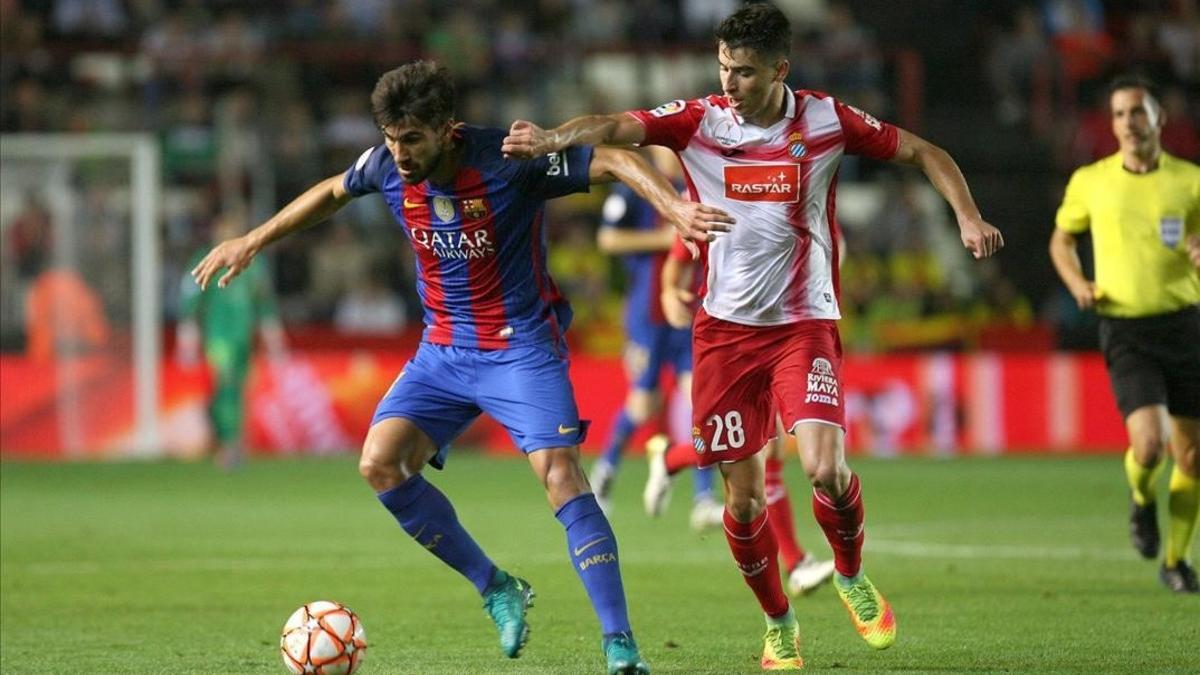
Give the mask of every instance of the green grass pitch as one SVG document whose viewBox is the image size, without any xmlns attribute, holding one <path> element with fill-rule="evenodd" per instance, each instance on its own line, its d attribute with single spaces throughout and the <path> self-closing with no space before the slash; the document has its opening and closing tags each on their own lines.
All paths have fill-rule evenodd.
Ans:
<svg viewBox="0 0 1200 675">
<path fill-rule="evenodd" d="M 530 580 L 538 594 L 530 642 L 519 660 L 505 660 L 473 588 L 405 536 L 358 477 L 352 458 L 255 461 L 230 476 L 201 464 L 151 463 L 52 465 L 5 463 L 0 469 L 0 670 L 7 673 L 284 673 L 278 653 L 279 628 L 292 610 L 306 601 L 333 598 L 357 610 L 371 641 L 364 673 L 603 673 L 597 622 L 566 558 L 564 537 L 525 461 L 454 454 L 446 471 L 428 473 L 455 503 L 461 519 L 498 564 Z M 829 586 L 797 601 L 808 670 L 844 672 L 1196 672 L 1200 667 L 1200 601 L 1167 593 L 1156 580 L 1156 564 L 1138 559 L 1126 540 L 1126 493 L 1119 458 L 1052 458 L 851 460 L 863 479 L 867 513 L 866 568 L 896 609 L 900 637 L 893 649 L 875 653 L 861 642 Z M 761 645 L 762 619 L 718 532 L 696 535 L 686 528 L 690 478 L 679 482 L 669 514 L 653 522 L 640 513 L 640 491 L 645 464 L 631 459 L 620 479 L 614 517 L 635 633 L 655 673 L 755 673 Z M 828 549 L 812 519 L 800 469 L 794 458 L 787 469 L 802 541 L 828 557 Z"/>
</svg>

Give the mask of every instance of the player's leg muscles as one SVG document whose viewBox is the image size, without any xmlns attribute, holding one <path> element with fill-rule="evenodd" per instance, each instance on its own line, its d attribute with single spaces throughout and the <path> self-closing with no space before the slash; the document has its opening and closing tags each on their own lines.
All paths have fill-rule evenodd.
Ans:
<svg viewBox="0 0 1200 675">
<path fill-rule="evenodd" d="M 1139 407 L 1130 413 L 1124 420 L 1134 457 L 1138 464 L 1144 467 L 1153 467 L 1161 461 L 1171 435 L 1170 420 L 1166 405 L 1160 404 L 1153 404 Z"/>
<path fill-rule="evenodd" d="M 732 555 L 747 584 L 755 595 L 765 614 L 771 617 L 782 617 L 789 611 L 789 603 L 783 591 L 778 565 L 778 553 L 777 542 L 768 524 L 761 453 L 740 460 L 719 465 L 724 479 L 726 502 L 724 529 Z"/>
<path fill-rule="evenodd" d="M 546 490 L 547 498 L 552 508 L 557 510 L 572 499 L 582 494 L 591 492 L 591 488 L 581 467 L 578 447 L 568 447 L 548 448 L 530 452 L 528 456 L 531 466 Z"/>
<path fill-rule="evenodd" d="M 1168 507 L 1169 517 L 1165 564 L 1169 567 L 1175 566 L 1179 561 L 1188 559 L 1191 543 L 1200 513 L 1200 473 L 1197 464 L 1197 456 L 1200 451 L 1200 418 L 1173 416 L 1172 421 L 1172 436 L 1170 445 L 1175 464 L 1169 482 Z"/>
<path fill-rule="evenodd" d="M 483 594 L 501 573 L 461 525 L 449 500 L 433 485 L 427 482 L 420 473 L 426 462 L 436 454 L 435 443 L 410 420 L 398 416 L 377 421 L 370 429 L 363 447 L 359 467 L 360 473 L 375 491 L 380 502 L 415 541 L 465 577 Z M 498 581 L 508 581 L 506 575 Z"/>
<path fill-rule="evenodd" d="M 381 492 L 395 487 L 419 473 L 425 465 L 437 452 L 434 442 L 410 420 L 398 416 L 379 421 L 370 428 L 363 446 L 359 466 L 360 474 L 376 492 Z"/>
<path fill-rule="evenodd" d="M 579 452 L 577 446 L 539 449 L 528 454 L 531 465 L 545 487 L 548 500 L 566 533 L 568 554 L 583 584 L 606 636 L 631 633 L 623 584 L 620 572 L 617 541 L 609 523 L 590 490 L 587 480 L 579 464 Z"/>
<path fill-rule="evenodd" d="M 835 500 L 841 497 L 849 486 L 852 474 L 845 460 L 844 432 L 841 427 L 821 422 L 802 422 L 795 425 L 793 432 L 803 468 L 814 488 Z"/>
</svg>

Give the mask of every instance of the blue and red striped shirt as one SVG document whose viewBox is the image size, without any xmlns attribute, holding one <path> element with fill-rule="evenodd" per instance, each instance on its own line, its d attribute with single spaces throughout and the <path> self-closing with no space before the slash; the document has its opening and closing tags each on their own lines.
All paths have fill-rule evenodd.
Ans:
<svg viewBox="0 0 1200 675">
<path fill-rule="evenodd" d="M 424 308 L 424 342 L 482 349 L 503 349 L 510 346 L 559 341 L 570 322 L 573 311 L 546 269 L 547 240 L 543 214 L 545 200 L 588 190 L 592 147 L 576 147 L 528 161 L 506 160 L 499 151 L 505 131 L 464 125 L 457 130 L 457 141 L 463 145 L 459 168 L 452 185 L 435 184 L 427 180 L 417 185 L 405 184 L 384 144 L 366 150 L 345 174 L 344 186 L 354 197 L 380 192 L 416 253 L 417 290 Z"/>
</svg>

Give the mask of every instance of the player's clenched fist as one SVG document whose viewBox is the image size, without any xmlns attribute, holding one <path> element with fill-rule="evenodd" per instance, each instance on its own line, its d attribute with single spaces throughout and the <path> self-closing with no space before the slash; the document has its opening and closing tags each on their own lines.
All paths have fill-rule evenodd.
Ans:
<svg viewBox="0 0 1200 675">
<path fill-rule="evenodd" d="M 207 254 L 191 272 L 193 278 L 202 289 L 206 289 L 211 280 L 223 269 L 227 270 L 218 281 L 218 288 L 225 288 L 229 282 L 249 266 L 257 252 L 257 247 L 245 235 L 224 241 Z"/>
<path fill-rule="evenodd" d="M 973 255 L 977 259 L 987 258 L 998 252 L 1004 244 L 1002 235 L 999 230 L 979 217 L 965 218 L 960 222 L 960 231 L 963 244 Z"/>
</svg>

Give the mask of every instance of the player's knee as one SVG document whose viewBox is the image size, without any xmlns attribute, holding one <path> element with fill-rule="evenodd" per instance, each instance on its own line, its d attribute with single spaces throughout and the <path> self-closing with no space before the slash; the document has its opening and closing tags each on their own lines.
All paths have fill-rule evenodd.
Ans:
<svg viewBox="0 0 1200 675">
<path fill-rule="evenodd" d="M 810 482 L 814 487 L 835 497 L 839 495 L 844 487 L 849 481 L 849 470 L 843 463 L 832 460 L 820 460 L 813 464 L 804 466 Z"/>
<path fill-rule="evenodd" d="M 1130 439 L 1133 450 L 1140 463 L 1157 462 L 1162 456 L 1166 443 L 1166 439 L 1158 430 L 1148 429 L 1133 434 Z"/>
<path fill-rule="evenodd" d="M 766 509 L 766 502 L 765 493 L 742 493 L 732 492 L 727 495 L 726 502 L 726 509 L 734 520 L 741 523 L 748 523 L 753 521 Z"/>
<path fill-rule="evenodd" d="M 376 461 L 365 450 L 360 459 L 358 468 L 361 477 L 378 493 L 392 488 L 403 482 L 404 476 L 397 465 Z"/>
</svg>

